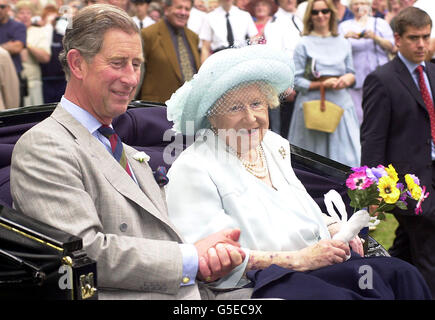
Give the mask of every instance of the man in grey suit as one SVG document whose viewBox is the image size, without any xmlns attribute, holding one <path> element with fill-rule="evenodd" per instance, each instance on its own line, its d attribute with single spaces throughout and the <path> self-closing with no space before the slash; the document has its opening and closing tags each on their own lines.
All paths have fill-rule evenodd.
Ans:
<svg viewBox="0 0 435 320">
<path fill-rule="evenodd" d="M 134 96 L 140 77 L 140 69 L 143 59 L 141 39 L 138 28 L 133 21 L 124 11 L 109 5 L 94 5 L 82 9 L 74 18 L 64 38 L 64 50 L 60 56 L 68 81 L 64 96 L 51 116 L 25 133 L 17 143 L 13 152 L 11 170 L 11 191 L 15 207 L 25 214 L 82 238 L 85 249 L 89 256 L 97 261 L 99 297 L 103 299 L 183 299 L 216 298 L 215 294 L 202 283 L 198 284 L 196 278 L 212 281 L 226 274 L 245 259 L 237 241 L 240 230 L 224 230 L 194 244 L 186 244 L 169 219 L 162 191 L 155 181 L 151 170 L 146 161 L 135 161 L 137 151 L 121 142 L 111 127 L 112 119 L 126 111 L 128 104 Z M 224 298 L 250 298 L 250 290 L 244 289 Z"/>
</svg>

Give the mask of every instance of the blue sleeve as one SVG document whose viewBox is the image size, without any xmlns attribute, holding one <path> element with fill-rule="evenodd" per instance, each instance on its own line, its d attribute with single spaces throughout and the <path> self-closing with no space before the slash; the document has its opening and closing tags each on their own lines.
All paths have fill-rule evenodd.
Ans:
<svg viewBox="0 0 435 320">
<path fill-rule="evenodd" d="M 24 45 L 25 48 L 26 46 L 26 39 L 27 41 L 26 34 L 26 28 L 24 24 L 20 23 L 16 23 L 16 24 L 12 31 L 14 41 L 21 41 Z"/>
<path fill-rule="evenodd" d="M 295 69 L 295 90 L 301 92 L 306 93 L 308 90 L 311 83 L 311 81 L 305 78 L 304 77 L 306 61 L 307 61 L 307 55 L 305 47 L 303 43 L 299 42 L 295 49 L 293 59 L 294 59 Z"/>
<path fill-rule="evenodd" d="M 184 286 L 193 285 L 195 281 L 198 270 L 198 256 L 196 248 L 193 244 L 180 244 L 180 248 L 182 253 L 183 261 L 183 270 L 182 281 L 180 286 Z"/>
</svg>

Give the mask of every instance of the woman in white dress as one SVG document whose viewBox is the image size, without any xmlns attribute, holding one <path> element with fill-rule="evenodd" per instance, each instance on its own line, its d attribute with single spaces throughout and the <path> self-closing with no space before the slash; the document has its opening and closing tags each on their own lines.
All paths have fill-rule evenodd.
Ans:
<svg viewBox="0 0 435 320">
<path fill-rule="evenodd" d="M 386 258 L 365 259 L 358 256 L 345 261 L 350 252 L 348 244 L 330 239 L 340 226 L 323 213 L 298 179 L 291 166 L 289 142 L 268 129 L 268 108 L 279 106 L 279 97 L 290 93 L 293 82 L 294 67 L 287 55 L 266 45 L 255 45 L 237 49 L 228 49 L 211 56 L 203 65 L 191 81 L 187 82 L 166 102 L 168 109 L 168 119 L 173 121 L 176 130 L 186 135 L 196 135 L 196 141 L 183 152 L 173 164 L 168 174 L 169 180 L 166 191 L 169 216 L 188 242 L 194 242 L 204 236 L 226 228 L 239 228 L 241 232 L 239 241 L 246 254 L 245 261 L 229 275 L 212 285 L 222 288 L 231 288 L 247 285 L 255 287 L 253 298 L 269 297 L 290 299 L 351 298 L 426 298 L 428 291 L 422 277 L 414 267 L 395 259 L 388 262 L 388 267 L 383 267 Z M 381 272 L 375 271 L 376 287 L 372 292 L 358 289 L 358 279 L 361 275 L 357 271 L 360 264 L 380 266 Z M 356 237 L 350 244 L 356 252 L 362 255 L 362 247 L 360 238 Z M 300 278 L 310 290 L 302 289 L 298 283 Z M 390 272 L 394 273 L 394 286 L 388 283 L 392 278 Z M 268 281 L 269 276 L 279 282 Z M 277 283 L 284 286 L 285 290 L 281 290 Z M 407 274 L 402 280 L 400 274 Z M 397 267 L 391 267 L 392 261 Z"/>
<path fill-rule="evenodd" d="M 378 67 L 388 62 L 389 58 L 388 54 L 393 52 L 394 48 L 394 37 L 390 25 L 383 19 L 370 16 L 371 8 L 371 0 L 351 0 L 349 5 L 355 17 L 352 19 L 342 22 L 339 26 L 339 33 L 349 40 L 352 47 L 352 55 L 356 79 L 355 84 L 349 91 L 354 103 L 355 110 L 358 116 L 359 122 L 361 124 L 363 119 L 362 102 L 362 89 L 364 81 L 367 75 L 372 72 Z"/>
</svg>

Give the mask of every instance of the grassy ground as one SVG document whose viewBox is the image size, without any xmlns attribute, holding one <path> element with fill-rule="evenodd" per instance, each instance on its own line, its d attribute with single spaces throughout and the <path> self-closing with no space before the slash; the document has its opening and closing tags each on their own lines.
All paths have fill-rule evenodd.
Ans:
<svg viewBox="0 0 435 320">
<path fill-rule="evenodd" d="M 382 220 L 377 226 L 376 230 L 370 232 L 370 235 L 386 249 L 388 250 L 391 246 L 393 242 L 395 235 L 395 231 L 398 225 L 398 223 L 394 216 L 390 214 L 387 214 L 385 220 Z"/>
</svg>

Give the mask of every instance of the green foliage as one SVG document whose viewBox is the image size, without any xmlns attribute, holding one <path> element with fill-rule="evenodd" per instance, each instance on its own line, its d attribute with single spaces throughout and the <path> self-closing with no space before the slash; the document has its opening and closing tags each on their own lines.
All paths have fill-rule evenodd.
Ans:
<svg viewBox="0 0 435 320">
<path fill-rule="evenodd" d="M 386 220 L 382 221 L 377 225 L 376 230 L 372 231 L 370 231 L 370 235 L 387 250 L 390 248 L 394 240 L 395 236 L 395 231 L 398 225 L 398 223 L 394 216 L 395 215 L 389 215 L 384 219 Z"/>
<path fill-rule="evenodd" d="M 379 197 L 379 193 L 375 184 L 372 184 L 371 186 L 365 189 L 356 189 L 354 190 L 348 189 L 348 194 L 351 200 L 350 205 L 354 208 L 367 208 L 372 205 L 378 205 L 381 203 L 380 202 L 377 198 Z"/>
</svg>

